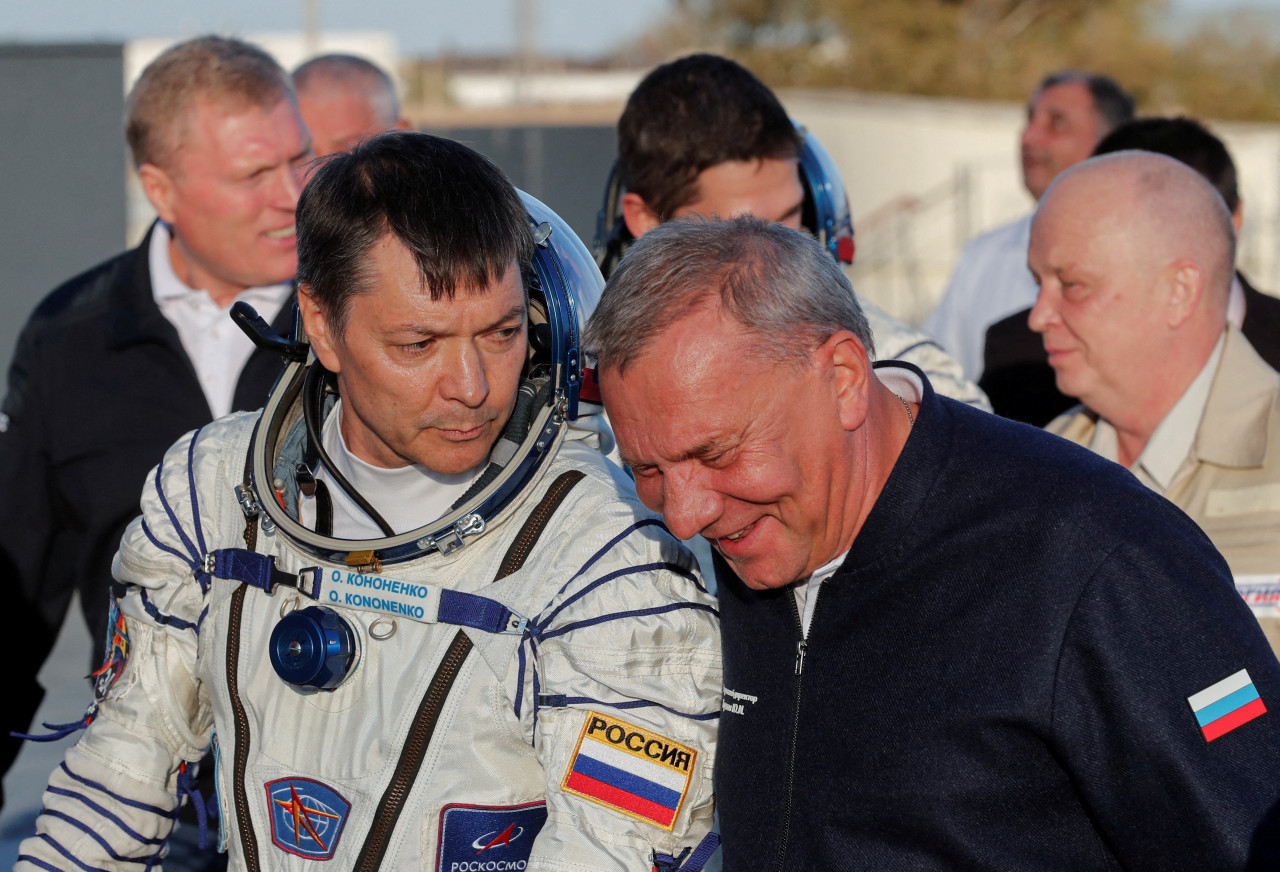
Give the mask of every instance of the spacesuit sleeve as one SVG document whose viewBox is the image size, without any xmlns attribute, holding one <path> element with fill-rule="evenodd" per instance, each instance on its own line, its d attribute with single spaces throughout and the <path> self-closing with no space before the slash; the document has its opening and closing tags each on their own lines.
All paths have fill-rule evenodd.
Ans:
<svg viewBox="0 0 1280 872">
<path fill-rule="evenodd" d="M 913 364 L 926 373 L 936 393 L 990 412 L 991 406 L 986 394 L 967 377 L 961 364 L 928 334 L 910 327 L 867 301 L 863 300 L 862 305 L 872 331 L 876 349 L 875 360 L 902 360 Z"/>
<path fill-rule="evenodd" d="M 1163 541 L 1124 545 L 1110 555 L 1088 583 L 1076 607 L 1065 638 L 1054 691 L 1053 739 L 1089 814 L 1121 868 L 1132 870 L 1212 869 L 1280 869 L 1280 710 L 1280 684 L 1280 666 L 1246 605 L 1236 593 L 1226 566 L 1199 531 L 1178 528 Z"/>
<path fill-rule="evenodd" d="M 546 776 L 547 819 L 530 856 L 528 870 L 651 870 L 663 856 L 678 858 L 686 848 L 695 849 L 713 826 L 712 774 L 720 705 L 721 677 L 718 614 L 689 553 L 654 519 L 645 519 L 624 528 L 600 549 L 581 555 L 582 570 L 572 577 L 536 620 L 536 663 L 528 689 L 533 701 L 523 716 Z"/>
<path fill-rule="evenodd" d="M 160 466 L 147 478 L 142 499 L 143 514 L 127 528 L 113 571 L 128 587 L 112 613 L 112 638 L 82 736 L 51 776 L 34 836 L 21 843 L 17 870 L 80 868 L 135 870 L 159 856 L 176 818 L 186 767 L 199 760 L 209 742 L 212 714 L 196 676 L 196 659 L 204 590 L 192 567 L 195 546 L 201 535 L 194 522 L 189 465 L 190 434 L 171 449 Z"/>
</svg>

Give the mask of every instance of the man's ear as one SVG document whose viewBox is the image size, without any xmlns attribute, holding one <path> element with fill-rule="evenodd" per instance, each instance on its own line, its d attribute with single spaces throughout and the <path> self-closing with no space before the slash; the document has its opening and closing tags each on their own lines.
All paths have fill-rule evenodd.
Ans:
<svg viewBox="0 0 1280 872">
<path fill-rule="evenodd" d="M 329 320 L 311 292 L 309 285 L 299 282 L 297 290 L 297 300 L 305 333 L 318 360 L 328 370 L 335 373 L 340 371 L 340 359 L 334 348 L 341 340 L 333 331 Z"/>
<path fill-rule="evenodd" d="M 815 357 L 819 364 L 830 366 L 831 379 L 841 423 L 846 431 L 854 431 L 864 423 L 869 403 L 870 381 L 873 377 L 871 365 L 865 347 L 855 334 L 847 330 L 839 330 L 825 341 Z"/>
<path fill-rule="evenodd" d="M 174 224 L 175 216 L 176 190 L 172 177 L 163 169 L 152 163 L 144 163 L 138 169 L 139 178 L 144 193 L 161 220 L 170 225 Z"/>
<path fill-rule="evenodd" d="M 1236 207 L 1232 212 L 1231 218 L 1237 237 L 1240 235 L 1243 221 L 1243 197 L 1238 199 Z"/>
<path fill-rule="evenodd" d="M 1205 289 L 1205 273 L 1195 261 L 1183 259 L 1170 264 L 1166 269 L 1165 281 L 1167 285 L 1164 298 L 1167 309 L 1166 323 L 1171 328 L 1178 328 L 1199 308 Z"/>
<path fill-rule="evenodd" d="M 629 192 L 623 195 L 622 204 L 623 219 L 633 238 L 638 239 L 645 233 L 662 223 L 661 218 L 651 210 L 642 198 L 637 194 Z"/>
</svg>

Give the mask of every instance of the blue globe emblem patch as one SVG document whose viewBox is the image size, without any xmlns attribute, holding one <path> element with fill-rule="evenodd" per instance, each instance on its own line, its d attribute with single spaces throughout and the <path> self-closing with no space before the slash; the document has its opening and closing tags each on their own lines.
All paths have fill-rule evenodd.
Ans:
<svg viewBox="0 0 1280 872">
<path fill-rule="evenodd" d="M 333 857 L 352 805 L 330 787 L 312 779 L 292 777 L 268 782 L 265 786 L 269 807 L 273 843 L 282 850 L 308 859 L 327 860 Z"/>
</svg>

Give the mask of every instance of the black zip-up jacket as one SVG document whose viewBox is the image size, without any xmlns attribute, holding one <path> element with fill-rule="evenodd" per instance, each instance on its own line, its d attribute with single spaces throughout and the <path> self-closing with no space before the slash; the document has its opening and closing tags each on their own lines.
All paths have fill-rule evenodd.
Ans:
<svg viewBox="0 0 1280 872">
<path fill-rule="evenodd" d="M 64 283 L 41 302 L 22 330 L 11 365 L 0 430 L 0 568 L 6 598 L 25 597 L 38 617 L 39 626 L 25 627 L 16 676 L 17 699 L 4 720 L 5 731 L 26 729 L 41 696 L 34 677 L 51 647 L 73 592 L 78 590 L 97 656 L 106 629 L 111 562 L 127 523 L 139 513 L 139 496 L 146 474 L 181 435 L 210 421 L 211 413 L 193 367 L 174 328 L 154 302 L 148 264 L 150 233 L 138 246 Z M 241 373 L 233 401 L 238 411 L 260 408 L 283 364 L 279 356 L 256 349 Z M 275 320 L 276 331 L 287 331 L 293 306 L 286 304 Z"/>
<path fill-rule="evenodd" d="M 1244 668 L 1268 708 L 1280 709 L 1280 668 L 1220 557 L 1193 522 L 1118 466 L 1049 434 L 936 397 L 927 386 L 914 430 L 842 567 L 820 587 L 799 673 L 800 625 L 793 590 L 751 591 L 718 559 L 725 684 L 716 780 L 727 872 L 839 870 L 1185 870 L 1280 869 L 1276 819 L 1280 811 L 1280 711 L 1270 711 L 1208 742 L 1187 699 Z"/>
</svg>

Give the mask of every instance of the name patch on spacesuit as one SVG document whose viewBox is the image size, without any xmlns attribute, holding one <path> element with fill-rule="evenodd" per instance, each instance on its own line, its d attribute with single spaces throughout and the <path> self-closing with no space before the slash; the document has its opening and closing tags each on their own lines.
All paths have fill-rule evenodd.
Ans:
<svg viewBox="0 0 1280 872">
<path fill-rule="evenodd" d="M 265 786 L 270 815 L 272 842 L 282 850 L 308 859 L 327 860 L 333 857 L 351 808 L 351 804 L 334 790 L 321 782 L 306 778 L 291 777 L 268 782 Z"/>
<path fill-rule="evenodd" d="M 376 611 L 393 616 L 401 616 L 427 622 L 435 622 L 438 610 L 438 595 L 434 596 L 435 590 L 431 585 L 402 581 L 377 575 L 334 569 L 328 573 L 320 599 L 331 604 Z"/>
<path fill-rule="evenodd" d="M 547 815 L 544 801 L 511 806 L 487 806 L 463 804 L 450 804 L 442 807 L 436 868 L 437 872 L 515 872 L 526 868 L 534 840 L 545 823 Z"/>
<path fill-rule="evenodd" d="M 1280 574 L 1256 574 L 1254 575 L 1235 575 L 1234 580 L 1237 590 L 1257 618 L 1273 618 L 1280 617 Z"/>
<path fill-rule="evenodd" d="M 697 751 L 663 736 L 601 714 L 590 712 L 562 784 L 562 790 L 591 800 L 672 831 L 677 815 L 687 793 L 696 761 Z"/>
</svg>

